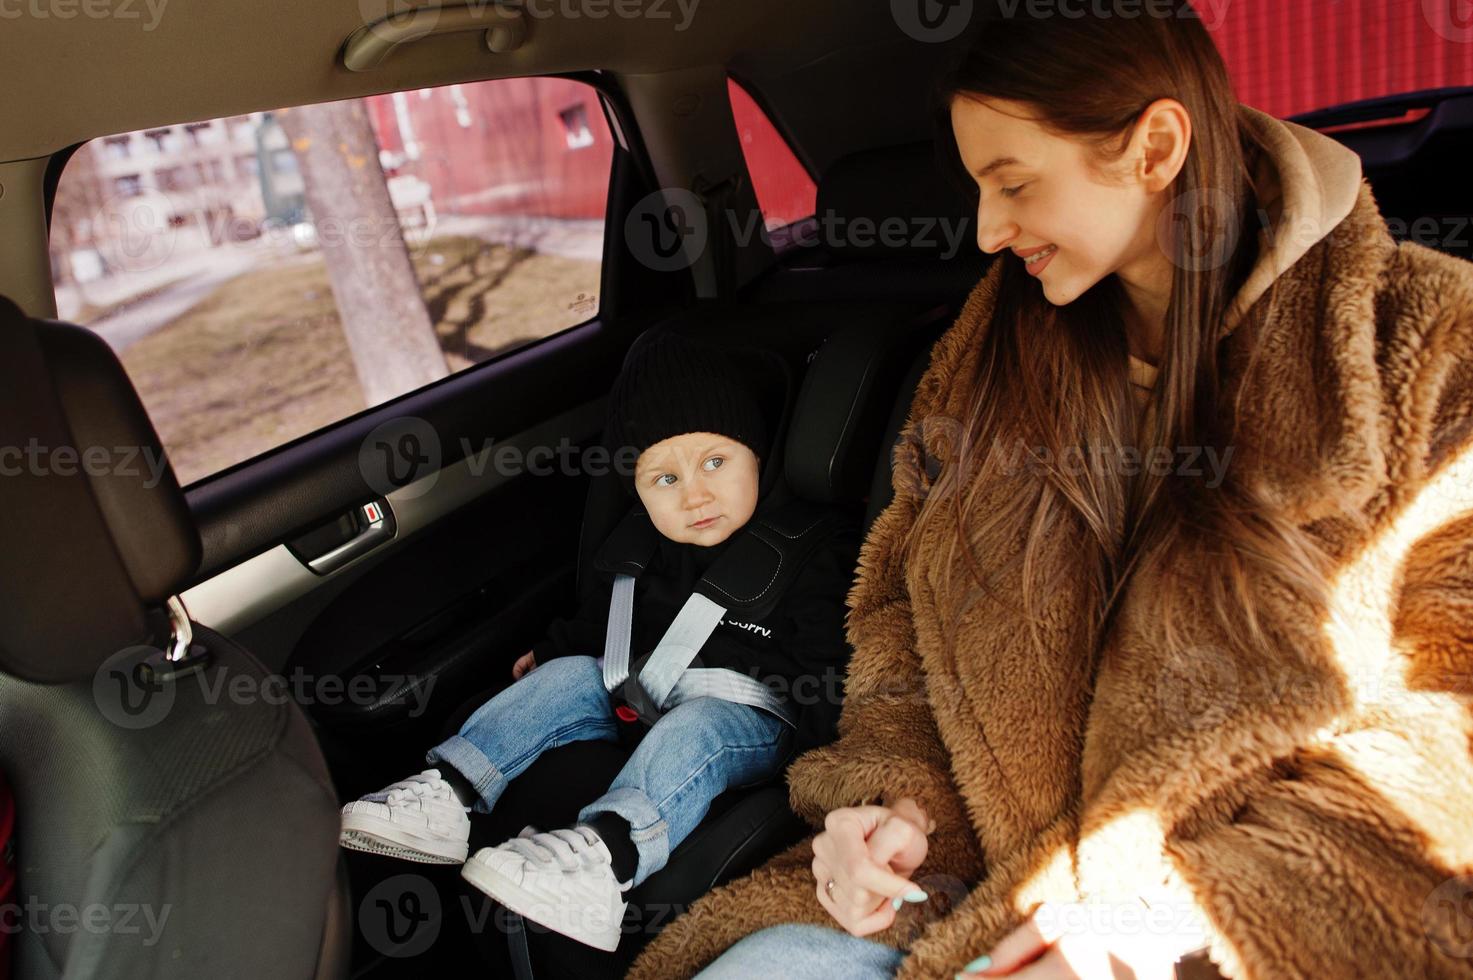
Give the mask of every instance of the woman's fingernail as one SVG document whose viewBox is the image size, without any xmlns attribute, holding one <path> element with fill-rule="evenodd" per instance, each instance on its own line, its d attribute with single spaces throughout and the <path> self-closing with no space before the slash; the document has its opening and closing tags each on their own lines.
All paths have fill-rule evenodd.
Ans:
<svg viewBox="0 0 1473 980">
<path fill-rule="evenodd" d="M 983 955 L 970 962 L 963 968 L 964 972 L 973 972 L 988 969 L 992 963 L 991 957 L 987 955 Z"/>
<path fill-rule="evenodd" d="M 914 903 L 925 902 L 928 898 L 927 893 L 922 890 L 916 889 L 909 892 L 903 896 L 906 901 Z"/>
<path fill-rule="evenodd" d="M 899 910 L 902 904 L 902 899 L 898 897 L 892 900 L 892 909 Z"/>
</svg>

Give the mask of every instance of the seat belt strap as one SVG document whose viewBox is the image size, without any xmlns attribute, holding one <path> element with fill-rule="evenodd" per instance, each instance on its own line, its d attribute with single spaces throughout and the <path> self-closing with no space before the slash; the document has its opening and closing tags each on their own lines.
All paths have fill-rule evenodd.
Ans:
<svg viewBox="0 0 1473 980">
<path fill-rule="evenodd" d="M 656 707 L 663 711 L 667 700 L 674 687 L 721 621 L 727 609 L 699 593 L 692 593 L 671 623 L 639 675 L 639 683 L 649 694 Z"/>
<path fill-rule="evenodd" d="M 793 728 L 797 727 L 796 715 L 791 705 L 778 698 L 769 687 L 756 679 L 728 668 L 689 668 L 680 677 L 669 697 L 669 706 L 673 707 L 686 700 L 698 697 L 712 697 L 756 707 L 769 711 Z"/>
<path fill-rule="evenodd" d="M 602 659 L 603 679 L 607 691 L 613 692 L 628 678 L 632 624 L 635 577 L 625 574 L 615 576 L 606 633 L 604 655 Z"/>
<path fill-rule="evenodd" d="M 728 668 L 693 668 L 689 666 L 719 624 L 726 610 L 706 597 L 694 592 L 683 606 L 641 671 L 637 681 L 660 711 L 696 697 L 712 697 L 765 709 L 796 728 L 795 712 L 764 683 Z M 600 660 L 606 690 L 612 693 L 628 680 L 635 578 L 622 574 L 615 577 L 603 656 Z"/>
</svg>

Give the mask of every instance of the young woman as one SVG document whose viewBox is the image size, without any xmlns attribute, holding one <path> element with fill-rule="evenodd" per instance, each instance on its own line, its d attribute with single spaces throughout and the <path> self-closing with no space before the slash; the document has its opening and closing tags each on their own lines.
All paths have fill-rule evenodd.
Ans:
<svg viewBox="0 0 1473 980">
<path fill-rule="evenodd" d="M 1238 105 L 1213 40 L 1193 17 L 1026 17 L 991 21 L 939 88 L 945 143 L 976 197 L 978 246 L 999 257 L 936 348 L 916 394 L 894 472 L 895 498 L 869 531 L 850 603 L 851 663 L 838 743 L 803 755 L 788 772 L 793 806 L 821 832 L 697 903 L 644 950 L 630 977 L 839 976 L 1168 977 L 1192 953 L 1233 978 L 1473 975 L 1465 902 L 1473 888 L 1473 701 L 1473 265 L 1391 239 L 1354 154 L 1331 139 Z"/>
</svg>

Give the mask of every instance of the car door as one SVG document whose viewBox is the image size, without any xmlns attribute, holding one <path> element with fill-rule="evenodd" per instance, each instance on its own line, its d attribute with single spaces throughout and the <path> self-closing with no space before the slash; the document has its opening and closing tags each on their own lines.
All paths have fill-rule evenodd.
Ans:
<svg viewBox="0 0 1473 980">
<path fill-rule="evenodd" d="M 458 704 L 509 679 L 509 666 L 571 602 L 587 478 L 612 464 L 596 450 L 605 393 L 633 336 L 688 293 L 688 275 L 633 261 L 608 228 L 649 190 L 649 164 L 626 138 L 618 94 L 593 75 L 500 80 L 354 100 L 338 115 L 373 143 L 347 162 L 378 152 L 389 211 L 360 194 L 335 210 L 313 206 L 301 110 L 231 117 L 104 138 L 77 149 L 62 175 L 51 213 L 59 312 L 108 336 L 144 398 L 199 525 L 205 553 L 197 579 L 181 597 L 192 618 L 244 644 L 275 674 L 276 690 L 219 691 L 219 697 L 293 697 L 309 712 L 344 796 L 376 788 L 387 772 L 412 771 Z M 335 237 L 373 255 L 406 253 L 422 293 L 406 299 L 424 309 L 447 360 L 445 377 L 383 400 L 373 398 L 364 358 L 394 364 L 408 355 L 410 325 L 367 346 L 352 338 L 353 280 L 338 281 L 326 252 Z"/>
</svg>

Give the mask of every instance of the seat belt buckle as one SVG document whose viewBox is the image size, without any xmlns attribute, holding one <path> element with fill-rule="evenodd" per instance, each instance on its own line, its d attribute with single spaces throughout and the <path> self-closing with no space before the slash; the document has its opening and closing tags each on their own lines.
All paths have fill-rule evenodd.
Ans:
<svg viewBox="0 0 1473 980">
<path fill-rule="evenodd" d="M 618 744 L 627 752 L 632 753 L 642 742 L 644 737 L 652 727 L 644 721 L 635 709 L 621 702 L 614 707 L 616 717 L 623 723 L 617 726 L 616 733 Z"/>
</svg>

